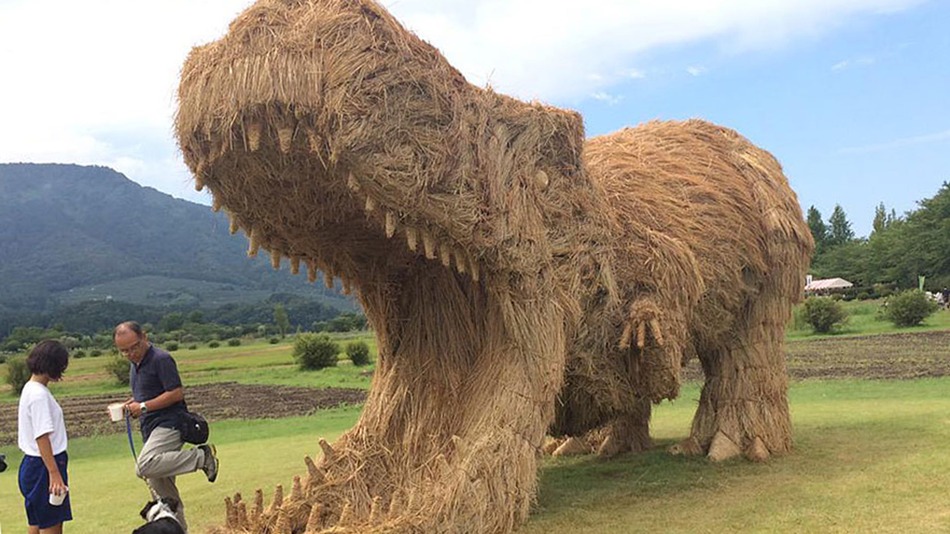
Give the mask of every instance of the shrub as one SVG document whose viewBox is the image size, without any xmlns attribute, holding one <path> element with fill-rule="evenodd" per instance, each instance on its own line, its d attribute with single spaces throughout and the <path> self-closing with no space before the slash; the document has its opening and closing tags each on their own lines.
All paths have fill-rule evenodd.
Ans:
<svg viewBox="0 0 950 534">
<path fill-rule="evenodd" d="M 241 340 L 237 338 L 231 338 L 227 340 L 227 345 L 233 347 L 242 345 L 241 344 Z"/>
<path fill-rule="evenodd" d="M 938 310 L 939 306 L 923 292 L 915 289 L 901 292 L 891 296 L 886 303 L 884 311 L 884 317 L 899 327 L 918 326 L 929 316 Z"/>
<path fill-rule="evenodd" d="M 368 344 L 362 341 L 355 341 L 347 344 L 345 348 L 345 352 L 354 365 L 359 366 L 370 364 L 369 348 Z"/>
<path fill-rule="evenodd" d="M 130 364 L 126 357 L 116 354 L 114 354 L 105 365 L 106 372 L 115 377 L 120 385 L 129 385 L 129 380 Z"/>
<path fill-rule="evenodd" d="M 829 333 L 834 329 L 844 324 L 847 320 L 847 313 L 838 301 L 829 297 L 810 297 L 804 302 L 803 311 L 805 321 L 812 326 L 815 333 Z"/>
<path fill-rule="evenodd" d="M 340 347 L 325 334 L 303 334 L 295 339 L 292 355 L 302 370 L 315 370 L 337 365 L 337 356 Z"/>
<path fill-rule="evenodd" d="M 163 347 L 166 351 L 171 352 L 176 351 L 179 349 L 179 345 L 177 342 L 171 341 L 167 341 Z"/>
<path fill-rule="evenodd" d="M 216 340 L 212 340 L 214 341 L 209 342 L 208 346 L 211 348 L 216 348 L 220 346 L 220 343 Z"/>
<path fill-rule="evenodd" d="M 72 351 L 71 356 L 74 358 L 78 359 L 86 357 L 86 355 L 85 351 L 81 349 L 77 349 L 77 350 Z"/>
<path fill-rule="evenodd" d="M 95 348 L 90 350 L 90 356 L 93 357 L 97 357 L 102 355 L 103 353 L 101 349 Z"/>
<path fill-rule="evenodd" d="M 186 348 L 189 350 L 195 350 L 197 349 L 197 345 L 195 344 L 191 344 Z"/>
<path fill-rule="evenodd" d="M 269 343 L 272 344 L 278 344 L 280 340 L 276 337 L 272 337 L 269 339 Z"/>
<path fill-rule="evenodd" d="M 31 374 L 27 365 L 24 357 L 12 357 L 7 362 L 7 376 L 6 381 L 12 388 L 16 395 L 20 394 L 24 386 L 31 379 Z"/>
<path fill-rule="evenodd" d="M 0 364 L 1 364 L 5 363 L 7 359 L 7 355 L 5 354 L 0 353 Z"/>
</svg>

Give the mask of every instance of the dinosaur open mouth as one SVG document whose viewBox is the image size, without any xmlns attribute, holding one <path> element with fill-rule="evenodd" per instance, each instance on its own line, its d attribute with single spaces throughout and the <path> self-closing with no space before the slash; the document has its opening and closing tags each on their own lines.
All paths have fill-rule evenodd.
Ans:
<svg viewBox="0 0 950 534">
<path fill-rule="evenodd" d="M 355 172 L 345 167 L 329 169 L 314 153 L 283 151 L 279 136 L 269 140 L 265 133 L 255 150 L 244 150 L 239 145 L 203 168 L 203 184 L 212 190 L 215 208 L 224 208 L 231 220 L 231 233 L 242 230 L 249 239 L 249 255 L 256 256 L 261 248 L 269 251 L 275 269 L 286 261 L 294 274 L 305 268 L 312 283 L 321 271 L 329 288 L 335 277 L 340 277 L 345 293 L 367 281 L 364 276 L 370 272 L 399 272 L 422 262 L 429 262 L 463 274 L 476 283 L 483 272 L 479 263 L 439 230 L 413 220 L 382 201 L 373 183 L 360 180 Z"/>
</svg>

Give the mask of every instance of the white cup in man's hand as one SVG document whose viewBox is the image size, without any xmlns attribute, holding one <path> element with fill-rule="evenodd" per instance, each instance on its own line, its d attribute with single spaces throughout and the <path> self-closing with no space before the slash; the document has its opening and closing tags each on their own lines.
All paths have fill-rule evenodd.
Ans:
<svg viewBox="0 0 950 534">
<path fill-rule="evenodd" d="M 54 506 L 58 506 L 62 505 L 67 495 L 68 491 L 68 487 L 63 490 L 61 494 L 58 495 L 54 493 L 50 493 L 49 498 L 49 504 Z"/>
<path fill-rule="evenodd" d="M 110 417 L 111 421 L 116 422 L 120 421 L 124 419 L 124 403 L 113 403 L 108 405 L 108 410 Z"/>
</svg>

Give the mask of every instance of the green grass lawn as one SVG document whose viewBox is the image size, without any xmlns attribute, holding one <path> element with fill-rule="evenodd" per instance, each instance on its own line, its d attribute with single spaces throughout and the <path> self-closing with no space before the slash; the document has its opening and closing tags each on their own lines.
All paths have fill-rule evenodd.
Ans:
<svg viewBox="0 0 950 534">
<path fill-rule="evenodd" d="M 354 368 L 342 352 L 350 341 L 364 341 L 369 345 L 371 358 L 375 361 L 376 343 L 372 332 L 332 334 L 332 339 L 339 344 L 341 351 L 338 367 L 312 372 L 300 372 L 292 356 L 293 341 L 291 337 L 274 345 L 265 340 L 256 340 L 234 347 L 223 345 L 213 349 L 205 345 L 193 350 L 181 348 L 173 353 L 185 386 L 207 383 L 232 381 L 249 384 L 266 384 L 311 387 L 328 387 L 367 388 L 371 379 L 364 374 L 365 369 Z M 104 368 L 113 355 L 105 354 L 97 357 L 71 358 L 67 371 L 62 381 L 54 386 L 56 397 L 109 393 L 126 394 L 129 386 L 120 385 Z M 4 379 L 0 387 L 0 402 L 16 402 L 17 398 L 6 383 L 6 364 L 1 364 L 0 374 Z"/>
<path fill-rule="evenodd" d="M 664 448 L 687 435 L 700 390 L 697 383 L 686 383 L 679 399 L 656 407 L 652 430 L 657 449 L 604 462 L 590 457 L 542 460 L 538 501 L 531 519 L 518 532 L 546 534 L 553 532 L 779 532 L 950 532 L 950 454 L 946 453 L 950 435 L 950 377 L 909 380 L 809 380 L 793 382 L 790 390 L 795 452 L 760 465 L 737 461 L 714 465 L 701 458 L 670 457 Z M 319 436 L 332 440 L 355 423 L 361 409 L 351 407 L 280 420 L 234 420 L 215 422 L 212 434 L 223 462 L 219 482 L 210 486 L 199 473 L 180 478 L 193 533 L 223 521 L 223 498 L 238 491 L 250 498 L 259 486 L 270 496 L 276 483 L 289 488 L 293 475 L 305 473 L 304 454 L 317 455 Z M 70 440 L 71 470 L 75 520 L 65 528 L 70 533 L 126 532 L 138 524 L 137 512 L 148 495 L 143 484 L 134 477 L 132 460 L 124 434 Z M 235 347 L 184 349 L 174 352 L 186 385 L 222 381 L 326 387 L 368 387 L 370 378 L 344 360 L 337 368 L 301 373 L 292 362 L 290 340 L 274 345 L 262 341 Z M 72 360 L 66 379 L 53 387 L 57 397 L 99 393 L 127 393 L 101 369 L 108 356 Z M 0 476 L 0 530 L 21 531 L 25 522 L 15 476 L 20 452 L 13 446 L 3 448 L 12 466 Z M 927 327 L 900 330 L 875 319 L 875 305 L 849 302 L 852 334 L 950 329 L 950 312 L 942 311 L 929 318 Z M 821 337 L 792 330 L 790 339 L 804 342 Z M 0 392 L 0 403 L 17 401 L 8 389 Z M 359 336 L 376 352 L 371 333 Z"/>
<path fill-rule="evenodd" d="M 627 455 L 607 462 L 591 457 L 543 459 L 538 504 L 530 520 L 519 532 L 533 533 L 728 532 L 950 532 L 950 506 L 946 497 L 950 482 L 950 395 L 950 378 L 903 381 L 806 381 L 793 384 L 789 393 L 795 431 L 795 452 L 760 465 L 741 461 L 713 464 L 702 458 L 671 457 L 663 449 L 686 435 L 698 395 L 698 384 L 689 384 L 676 402 L 660 404 L 654 416 L 653 433 L 659 447 L 642 455 Z M 312 416 L 277 420 L 225 421 L 214 424 L 213 435 L 223 464 L 220 479 L 210 486 L 199 473 L 179 479 L 194 533 L 223 520 L 223 498 L 239 491 L 250 498 L 259 486 L 270 494 L 277 483 L 289 488 L 293 475 L 304 473 L 303 455 L 317 455 L 317 438 L 333 439 L 356 422 L 358 407 L 320 412 Z M 70 445 L 74 519 L 65 529 L 72 533 L 125 532 L 136 526 L 136 513 L 147 496 L 144 486 L 135 478 L 125 435 L 71 440 Z M 12 532 L 24 524 L 14 466 L 0 477 L 0 523 Z"/>
</svg>

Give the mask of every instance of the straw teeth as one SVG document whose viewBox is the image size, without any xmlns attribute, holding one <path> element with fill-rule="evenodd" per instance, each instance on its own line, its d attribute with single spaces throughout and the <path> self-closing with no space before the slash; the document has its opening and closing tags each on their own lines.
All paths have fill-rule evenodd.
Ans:
<svg viewBox="0 0 950 534">
<path fill-rule="evenodd" d="M 360 190 L 360 186 L 353 173 L 349 173 L 347 180 L 347 186 L 356 193 Z"/>
<path fill-rule="evenodd" d="M 321 503 L 317 502 L 311 509 L 307 522 L 305 533 L 309 534 L 312 533 L 314 534 L 320 531 L 322 522 L 321 518 L 323 506 Z"/>
<path fill-rule="evenodd" d="M 301 258 L 299 257 L 292 257 L 290 261 L 290 265 L 291 273 L 295 275 L 299 274 Z"/>
<path fill-rule="evenodd" d="M 316 281 L 316 276 L 317 270 L 316 265 L 311 262 L 307 262 L 307 274 L 308 282 L 313 283 Z"/>
<path fill-rule="evenodd" d="M 333 287 L 333 278 L 334 278 L 332 274 L 328 272 L 324 272 L 324 279 L 325 285 L 328 289 L 332 289 Z"/>
<path fill-rule="evenodd" d="M 425 254 L 426 259 L 435 259 L 436 257 L 435 253 L 436 245 L 434 240 L 431 235 L 427 232 L 423 231 L 422 237 L 424 246 Z"/>
<path fill-rule="evenodd" d="M 252 519 L 256 522 L 259 518 L 263 512 L 263 492 L 261 489 L 257 489 L 255 493 L 255 500 L 254 507 L 252 510 Z"/>
<path fill-rule="evenodd" d="M 278 128 L 278 132 L 279 146 L 282 153 L 289 153 L 292 145 L 292 140 L 293 138 L 294 128 L 285 126 Z"/>
<path fill-rule="evenodd" d="M 365 205 L 364 208 L 366 212 L 371 212 L 375 210 L 376 205 L 375 201 L 371 197 L 367 196 L 365 201 Z"/>
<path fill-rule="evenodd" d="M 418 243 L 418 234 L 415 228 L 406 227 L 405 232 L 408 246 L 411 251 L 416 251 Z"/>
<path fill-rule="evenodd" d="M 470 263 L 471 278 L 472 276 L 473 281 L 478 282 L 480 275 L 479 266 L 476 260 L 472 260 Z"/>
<path fill-rule="evenodd" d="M 451 250 L 448 245 L 443 243 L 439 248 L 439 255 L 443 266 L 448 267 L 451 265 Z"/>
<path fill-rule="evenodd" d="M 212 211 L 215 212 L 219 212 L 221 208 L 221 201 L 218 196 L 213 195 L 212 198 Z"/>
<path fill-rule="evenodd" d="M 331 459 L 335 456 L 335 452 L 332 447 L 325 439 L 321 438 L 318 443 L 322 450 L 324 455 L 325 460 Z"/>
<path fill-rule="evenodd" d="M 293 478 L 293 485 L 292 487 L 291 498 L 296 501 L 303 499 L 303 490 L 301 482 L 299 475 L 295 475 Z"/>
<path fill-rule="evenodd" d="M 276 485 L 275 491 L 273 499 L 270 505 L 267 510 L 268 514 L 272 514 L 279 509 L 283 502 L 283 489 L 282 485 Z"/>
<path fill-rule="evenodd" d="M 375 496 L 372 501 L 370 510 L 369 523 L 374 524 L 378 523 L 382 517 L 382 511 L 381 502 L 382 500 L 380 496 Z"/>
<path fill-rule="evenodd" d="M 232 236 L 239 230 L 239 224 L 236 216 L 230 214 L 229 219 L 229 231 Z"/>
<path fill-rule="evenodd" d="M 259 149 L 263 126 L 260 122 L 254 121 L 250 121 L 245 127 L 247 139 L 247 146 L 250 151 L 256 151 Z"/>
<path fill-rule="evenodd" d="M 387 238 L 392 238 L 395 232 L 396 223 L 395 221 L 395 217 L 392 212 L 387 211 L 385 215 L 385 231 Z"/>
<path fill-rule="evenodd" d="M 249 242 L 249 248 L 247 254 L 250 257 L 256 257 L 260 248 L 260 242 L 258 233 L 252 229 Z"/>
<path fill-rule="evenodd" d="M 350 501 L 348 499 L 344 505 L 340 516 L 337 525 L 343 527 L 350 526 L 354 521 L 354 516 L 353 507 Z"/>
<path fill-rule="evenodd" d="M 277 250 L 271 252 L 271 262 L 272 266 L 275 270 L 279 270 L 282 256 Z"/>
</svg>

